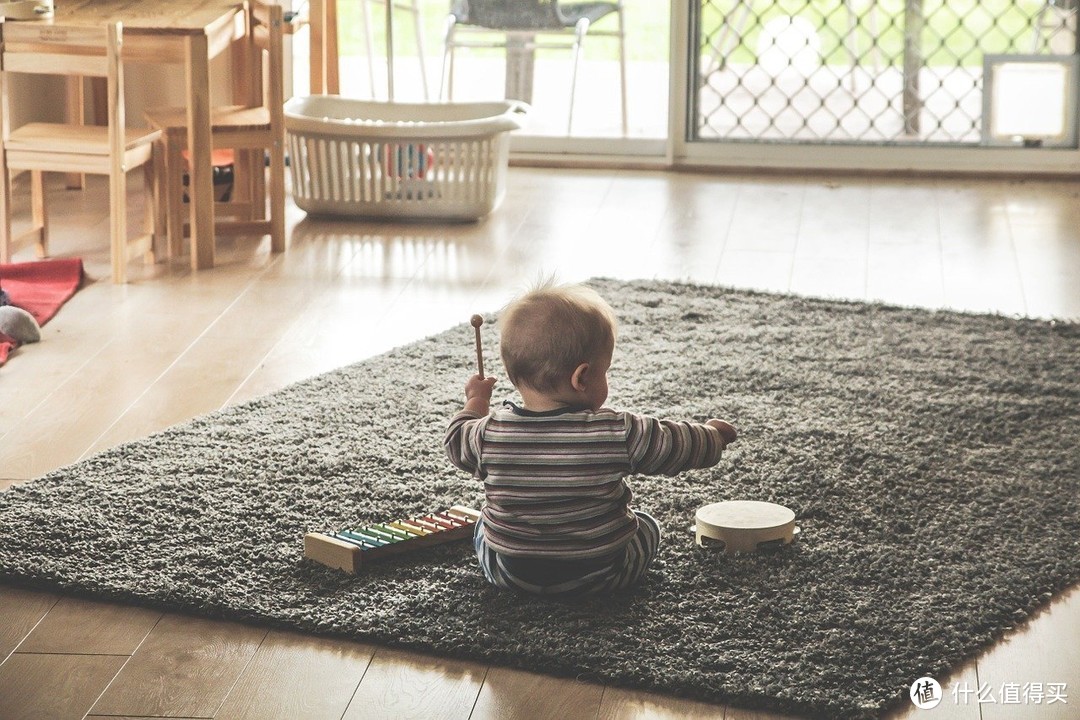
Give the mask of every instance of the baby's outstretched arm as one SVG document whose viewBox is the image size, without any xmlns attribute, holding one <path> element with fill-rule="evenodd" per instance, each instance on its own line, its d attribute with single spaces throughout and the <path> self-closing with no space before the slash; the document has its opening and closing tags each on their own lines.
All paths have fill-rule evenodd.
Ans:
<svg viewBox="0 0 1080 720">
<path fill-rule="evenodd" d="M 722 420 L 712 419 L 703 423 L 670 420 L 628 413 L 627 437 L 631 472 L 650 475 L 673 475 L 690 469 L 711 467 L 717 463 L 728 444 L 736 439 L 737 433 L 734 427 Z"/>
<path fill-rule="evenodd" d="M 713 418 L 705 422 L 705 424 L 715 428 L 719 431 L 724 440 L 725 446 L 729 445 L 737 440 L 737 431 L 735 427 L 723 420 Z"/>
</svg>

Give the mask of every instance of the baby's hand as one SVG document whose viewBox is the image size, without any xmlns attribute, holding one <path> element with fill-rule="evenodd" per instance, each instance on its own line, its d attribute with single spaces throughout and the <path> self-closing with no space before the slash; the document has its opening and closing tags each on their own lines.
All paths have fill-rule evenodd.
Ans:
<svg viewBox="0 0 1080 720">
<path fill-rule="evenodd" d="M 729 445 L 737 440 L 737 431 L 735 427 L 725 421 L 713 418 L 704 423 L 717 429 L 724 439 L 725 445 Z"/>
<path fill-rule="evenodd" d="M 497 380 L 493 377 L 483 378 L 478 374 L 471 376 L 465 387 L 465 395 L 467 401 L 477 399 L 483 400 L 486 402 L 490 402 L 493 390 L 493 386 Z"/>
</svg>

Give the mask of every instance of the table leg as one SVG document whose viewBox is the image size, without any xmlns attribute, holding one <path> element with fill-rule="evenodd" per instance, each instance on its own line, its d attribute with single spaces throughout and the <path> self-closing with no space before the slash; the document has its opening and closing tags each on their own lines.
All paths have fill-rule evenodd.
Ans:
<svg viewBox="0 0 1080 720">
<path fill-rule="evenodd" d="M 325 0 L 309 0 L 309 62 L 310 94 L 326 94 L 325 79 L 325 43 L 324 39 L 325 23 Z"/>
<path fill-rule="evenodd" d="M 233 182 L 230 201 L 235 205 L 251 207 L 243 218 L 248 220 L 265 219 L 265 201 L 263 152 L 250 149 L 233 149 Z M 232 84 L 233 103 L 239 105 L 254 106 L 261 103 L 261 89 L 263 85 L 261 50 L 254 43 L 250 26 L 244 38 L 233 42 L 231 46 Z M 249 12 L 248 23 L 255 22 Z M 215 197 L 219 193 L 215 187 Z"/>
<path fill-rule="evenodd" d="M 327 94 L 340 94 L 338 46 L 337 0 L 325 0 L 325 28 L 324 32 L 325 54 L 325 71 Z"/>
<path fill-rule="evenodd" d="M 106 78 L 69 75 L 65 79 L 65 111 L 68 122 L 85 125 L 88 119 L 85 111 L 86 85 L 89 83 L 93 110 L 93 117 L 89 119 L 92 125 L 108 125 L 108 99 Z M 80 173 L 65 173 L 66 189 L 81 190 L 85 185 L 85 175 Z"/>
<path fill-rule="evenodd" d="M 211 158 L 212 142 L 210 124 L 210 93 L 208 41 L 205 33 L 188 37 L 187 46 L 186 69 L 188 144 L 190 167 L 190 181 L 189 185 L 192 269 L 212 268 L 214 264 L 214 199 Z"/>
<path fill-rule="evenodd" d="M 73 122 L 81 125 L 85 124 L 84 99 L 84 86 L 82 76 L 66 76 L 66 116 L 69 122 Z M 66 173 L 66 189 L 83 189 L 85 177 L 78 173 Z"/>
<path fill-rule="evenodd" d="M 338 58 L 337 25 L 337 0 L 311 0 L 309 6 L 310 38 L 310 94 L 338 94 L 340 90 Z"/>
</svg>

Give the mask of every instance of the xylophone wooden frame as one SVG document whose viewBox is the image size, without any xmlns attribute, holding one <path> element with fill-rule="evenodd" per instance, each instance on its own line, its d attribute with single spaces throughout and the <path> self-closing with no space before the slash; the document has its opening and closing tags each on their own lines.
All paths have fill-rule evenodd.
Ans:
<svg viewBox="0 0 1080 720">
<path fill-rule="evenodd" d="M 418 518 L 371 524 L 354 530 L 345 529 L 332 533 L 310 532 L 304 536 L 304 556 L 316 562 L 354 574 L 359 572 L 365 564 L 418 549 L 472 537 L 475 525 L 481 516 L 477 510 L 463 506 L 453 506 L 446 511 L 427 514 Z M 378 545 L 368 539 L 386 543 Z"/>
</svg>

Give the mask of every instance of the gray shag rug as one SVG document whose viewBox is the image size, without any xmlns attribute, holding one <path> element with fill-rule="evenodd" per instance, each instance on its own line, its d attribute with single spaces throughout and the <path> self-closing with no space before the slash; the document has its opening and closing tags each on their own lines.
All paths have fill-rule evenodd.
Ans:
<svg viewBox="0 0 1080 720">
<path fill-rule="evenodd" d="M 925 674 L 942 677 L 1080 578 L 1080 325 L 806 299 L 679 284 L 595 280 L 621 321 L 609 406 L 682 419 L 729 418 L 742 437 L 716 468 L 671 478 L 632 477 L 636 506 L 659 518 L 666 533 L 659 560 L 641 587 L 609 598 L 567 604 L 502 594 L 484 583 L 467 543 L 414 552 L 352 577 L 302 560 L 303 533 L 415 515 L 457 504 L 481 505 L 481 487 L 446 461 L 440 442 L 448 419 L 458 407 L 475 357 L 468 324 L 112 450 L 0 494 L 0 578 L 72 592 L 311 631 L 538 671 L 728 703 L 829 717 L 868 717 L 905 700 L 911 682 Z M 730 498 L 776 501 L 797 511 L 802 540 L 777 552 L 730 557 L 694 546 L 689 528 L 698 506 Z M 488 371 L 501 377 L 494 327 L 485 326 Z M 503 378 L 495 396 L 514 397 Z"/>
</svg>

